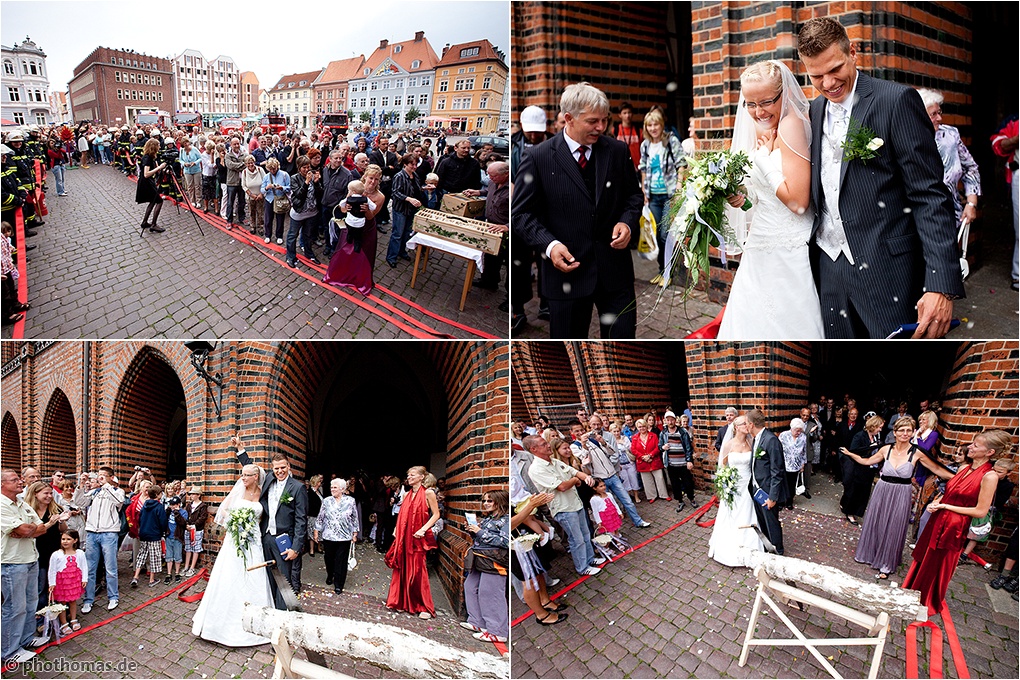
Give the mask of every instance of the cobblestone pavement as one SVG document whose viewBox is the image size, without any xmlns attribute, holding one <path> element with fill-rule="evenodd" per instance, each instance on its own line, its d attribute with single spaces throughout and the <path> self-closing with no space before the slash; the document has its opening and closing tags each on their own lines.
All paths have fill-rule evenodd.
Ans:
<svg viewBox="0 0 1020 680">
<path fill-rule="evenodd" d="M 50 670 L 30 665 L 4 674 L 9 678 L 85 678 L 89 677 L 184 678 L 272 678 L 275 656 L 271 645 L 232 649 L 192 636 L 191 621 L 199 603 L 184 603 L 174 593 L 127 616 L 43 650 L 33 661 L 48 662 Z M 378 553 L 367 543 L 355 550 L 360 564 L 349 575 L 344 594 L 337 596 L 325 584 L 325 570 L 321 554 L 303 557 L 301 604 L 306 612 L 369 622 L 389 624 L 466 651 L 498 655 L 493 644 L 479 642 L 458 625 L 459 617 L 453 616 L 437 576 L 429 575 L 438 617 L 427 621 L 384 608 L 391 574 Z M 92 613 L 79 616 L 84 628 L 131 609 L 177 586 L 146 587 L 147 577 L 143 571 L 138 589 L 130 589 L 130 555 L 122 551 L 119 555 L 120 606 L 113 612 L 107 611 L 105 592 L 100 589 Z M 389 670 L 338 656 L 326 655 L 332 670 L 359 678 L 396 678 L 401 676 Z M 117 665 L 126 659 L 136 663 L 134 670 L 101 673 L 58 671 L 70 662 L 105 662 Z M 203 580 L 185 594 L 201 592 L 206 584 Z M 305 658 L 299 650 L 295 656 Z"/>
<path fill-rule="evenodd" d="M 954 317 L 961 319 L 961 326 L 949 332 L 948 339 L 1016 338 L 1018 318 L 1018 293 L 1009 288 L 1010 272 L 1009 254 L 1013 247 L 1013 234 L 1006 229 L 994 229 L 991 225 L 1001 222 L 1008 225 L 1009 215 L 990 205 L 983 233 L 982 257 L 978 259 L 965 283 L 967 297 L 954 303 Z M 707 292 L 695 290 L 684 300 L 684 289 L 678 285 L 665 289 L 648 283 L 657 273 L 657 263 L 640 259 L 635 251 L 633 255 L 635 270 L 635 283 L 638 311 L 637 338 L 682 338 L 713 320 L 723 307 L 709 300 Z M 536 296 L 525 308 L 528 322 L 522 331 L 514 335 L 514 339 L 549 338 L 548 322 L 538 319 L 539 302 Z M 599 328 L 594 314 L 588 337 L 599 338 Z"/>
<path fill-rule="evenodd" d="M 754 595 L 755 580 L 749 569 L 724 567 L 706 557 L 710 530 L 690 522 L 613 563 L 563 597 L 571 605 L 566 623 L 548 627 L 539 626 L 533 616 L 511 629 L 513 678 L 641 678 L 648 677 L 745 678 L 823 678 L 829 675 L 803 648 L 752 647 L 746 666 L 737 665 Z M 1006 593 L 988 588 L 992 575 L 971 564 L 957 569 L 947 599 L 972 678 L 1016 678 L 1018 665 L 1017 604 Z M 859 531 L 840 518 L 798 508 L 782 513 L 786 555 L 836 567 L 849 574 L 870 581 L 875 572 L 852 559 Z M 857 637 L 862 631 L 816 611 L 787 610 L 787 614 L 807 636 Z M 635 545 L 675 524 L 683 516 L 675 513 L 676 503 L 638 504 L 641 516 L 654 524 L 651 529 L 638 530 L 625 520 L 624 535 Z M 878 677 L 905 677 L 905 622 L 894 618 Z M 872 647 L 828 648 L 821 648 L 843 677 L 866 677 Z M 793 637 L 774 613 L 761 617 L 756 637 L 788 638 Z M 564 580 L 554 591 L 576 580 L 568 555 L 559 556 L 551 574 Z M 927 677 L 929 645 L 923 634 L 918 643 L 921 677 Z M 943 664 L 946 677 L 958 677 L 946 643 Z M 513 620 L 528 610 L 520 600 L 511 597 Z M 888 584 L 892 587 L 906 574 L 906 563 Z"/>
<path fill-rule="evenodd" d="M 50 213 L 38 235 L 26 240 L 37 248 L 28 253 L 29 310 L 24 333 L 28 339 L 89 338 L 395 338 L 409 334 L 318 282 L 323 276 L 302 263 L 298 270 L 314 277 L 312 282 L 285 266 L 282 246 L 247 245 L 200 219 L 202 234 L 191 215 L 166 201 L 158 222 L 167 232 L 138 234 L 144 208 L 134 202 L 136 184 L 111 167 L 93 166 L 66 172 L 68 197 L 58 197 L 52 188 L 47 196 Z M 466 267 L 462 260 L 434 252 L 425 274 L 410 288 L 412 264 L 404 261 L 392 270 L 384 261 L 388 235 L 380 235 L 376 263 L 376 283 L 443 317 L 497 337 L 508 335 L 508 315 L 497 308 L 505 300 L 505 287 L 493 292 L 472 286 L 462 313 L 458 309 Z M 429 327 L 454 337 L 473 337 L 377 290 L 372 294 Z M 2 338 L 10 338 L 11 327 L 4 327 Z"/>
</svg>

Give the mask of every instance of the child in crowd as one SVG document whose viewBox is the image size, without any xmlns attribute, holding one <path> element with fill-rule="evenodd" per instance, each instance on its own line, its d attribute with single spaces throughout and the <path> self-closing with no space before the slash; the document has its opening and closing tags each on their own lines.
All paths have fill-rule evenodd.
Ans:
<svg viewBox="0 0 1020 680">
<path fill-rule="evenodd" d="M 365 191 L 365 184 L 359 180 L 349 182 L 347 197 L 340 202 L 340 208 L 346 212 L 344 221 L 348 229 L 348 241 L 353 244 L 354 251 L 359 252 L 361 248 L 362 231 L 366 222 L 365 214 L 366 208 L 370 211 L 377 209 L 375 203 L 363 195 Z"/>
<path fill-rule="evenodd" d="M 130 586 L 136 589 L 138 585 L 138 579 L 142 566 L 148 563 L 149 579 L 149 587 L 155 586 L 158 582 L 155 577 L 162 572 L 162 555 L 161 542 L 167 532 L 168 524 L 166 512 L 159 498 L 163 489 L 157 485 L 151 485 L 147 491 L 148 499 L 144 502 L 139 515 L 139 525 L 138 529 L 139 543 L 138 555 L 135 561 L 135 570 Z"/>
<path fill-rule="evenodd" d="M 429 209 L 439 209 L 440 205 L 440 196 L 438 189 L 439 176 L 434 173 L 427 173 L 425 184 L 422 188 L 424 196 L 422 207 Z"/>
<path fill-rule="evenodd" d="M 189 501 L 187 508 L 189 522 L 186 527 L 184 552 L 185 550 L 185 570 L 182 576 L 189 577 L 195 575 L 199 567 L 199 559 L 203 549 L 202 545 L 204 533 L 204 527 L 208 517 L 208 507 L 201 499 L 201 494 L 198 486 L 192 486 L 188 492 Z"/>
<path fill-rule="evenodd" d="M 11 224 L 5 221 L 0 228 L 1 235 L 0 240 L 0 269 L 2 269 L 2 302 L 3 324 L 6 325 L 14 323 L 24 318 L 24 312 L 31 306 L 26 303 L 19 302 L 18 293 L 18 270 L 14 263 L 13 228 Z"/>
<path fill-rule="evenodd" d="M 590 501 L 590 505 L 596 524 L 596 533 L 608 533 L 614 536 L 619 536 L 619 530 L 622 525 L 622 515 L 615 499 L 609 494 L 604 480 L 600 478 L 595 478 L 594 494 Z"/>
<path fill-rule="evenodd" d="M 48 570 L 49 593 L 54 602 L 66 605 L 68 609 L 59 613 L 60 633 L 64 635 L 80 630 L 81 626 L 76 618 L 78 601 L 82 598 L 88 579 L 89 572 L 85 553 L 80 547 L 80 537 L 76 530 L 66 530 L 61 535 L 61 547 L 51 555 Z M 66 618 L 70 611 L 70 621 Z"/>
<path fill-rule="evenodd" d="M 168 527 L 166 542 L 166 552 L 167 574 L 164 580 L 164 584 L 169 585 L 174 577 L 178 583 L 182 581 L 182 562 L 185 531 L 188 516 L 187 510 L 182 508 L 181 498 L 175 495 L 169 498 Z"/>
</svg>

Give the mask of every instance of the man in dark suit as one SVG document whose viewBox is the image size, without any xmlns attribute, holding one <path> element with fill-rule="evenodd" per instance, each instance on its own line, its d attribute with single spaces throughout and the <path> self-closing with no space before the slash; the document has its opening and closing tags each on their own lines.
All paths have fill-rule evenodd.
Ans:
<svg viewBox="0 0 1020 680">
<path fill-rule="evenodd" d="M 943 166 L 934 141 L 932 126 L 917 92 L 907 86 L 874 79 L 856 70 L 857 51 L 839 22 L 830 18 L 818 18 L 807 21 L 798 35 L 798 50 L 811 82 L 822 95 L 811 103 L 811 187 L 815 216 L 811 242 L 811 261 L 819 292 L 826 338 L 884 338 L 904 323 L 919 322 L 913 337 L 937 338 L 946 335 L 952 317 L 953 299 L 964 296 L 957 246 L 953 202 L 943 182 Z M 873 146 L 874 158 L 866 159 L 843 149 L 843 143 L 854 141 Z"/>
<path fill-rule="evenodd" d="M 295 593 L 300 593 L 301 555 L 307 535 L 307 518 L 308 498 L 306 488 L 291 475 L 289 460 L 285 454 L 277 453 L 272 456 L 272 475 L 266 475 L 260 500 L 263 510 L 260 523 L 265 559 L 276 561 L 276 566 L 291 585 Z M 233 436 L 230 443 L 237 448 L 237 458 L 242 465 L 254 464 L 240 444 L 239 439 Z M 273 577 L 269 581 L 277 609 L 286 610 L 286 606 Z M 289 536 L 293 545 L 281 553 L 276 538 L 285 534 Z"/>
<path fill-rule="evenodd" d="M 515 236 L 545 255 L 541 262 L 541 292 L 549 301 L 551 338 L 587 338 L 593 305 L 599 312 L 602 339 L 634 339 L 636 331 L 636 306 L 633 264 L 628 245 L 636 235 L 643 198 L 627 145 L 604 135 L 609 113 L 609 103 L 604 93 L 587 83 L 576 83 L 565 88 L 559 104 L 566 123 L 563 132 L 524 153 L 516 181 L 512 207 L 512 223 Z"/>
<path fill-rule="evenodd" d="M 754 504 L 759 524 L 780 555 L 784 555 L 782 529 L 778 513 L 789 497 L 785 472 L 785 460 L 782 445 L 777 437 L 769 430 L 765 428 L 765 417 L 761 410 L 753 409 L 745 414 L 754 437 L 752 448 L 753 461 L 752 478 L 749 490 L 753 497 L 757 486 L 769 494 L 765 506 L 755 502 Z"/>
<path fill-rule="evenodd" d="M 722 426 L 718 429 L 717 436 L 713 445 L 716 451 L 721 453 L 721 450 L 725 437 L 738 413 L 737 409 L 733 407 L 727 407 L 725 411 L 725 416 L 726 424 Z"/>
</svg>

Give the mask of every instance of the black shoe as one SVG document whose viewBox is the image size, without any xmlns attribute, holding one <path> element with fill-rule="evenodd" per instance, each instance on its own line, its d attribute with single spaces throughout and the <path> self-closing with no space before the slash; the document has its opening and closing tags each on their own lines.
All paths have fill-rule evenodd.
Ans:
<svg viewBox="0 0 1020 680">
<path fill-rule="evenodd" d="M 295 260 L 289 260 L 289 258 L 286 262 L 287 266 L 293 268 L 297 268 L 297 261 Z"/>
<path fill-rule="evenodd" d="M 505 312 L 505 313 L 510 311 L 510 307 L 508 301 L 503 301 L 498 307 L 499 311 Z"/>
<path fill-rule="evenodd" d="M 326 578 L 325 584 L 328 585 L 332 585 L 334 581 L 332 576 L 330 576 Z"/>
<path fill-rule="evenodd" d="M 157 225 L 154 224 L 149 227 L 149 231 L 156 233 L 161 233 L 165 232 L 165 229 Z"/>
<path fill-rule="evenodd" d="M 525 314 L 513 314 L 511 321 L 511 333 L 516 333 L 522 330 L 527 323 L 527 319 Z"/>
<path fill-rule="evenodd" d="M 805 490 L 803 494 L 802 494 L 805 498 L 810 500 L 812 497 L 809 491 Z"/>
<path fill-rule="evenodd" d="M 309 262 L 315 265 L 317 265 L 321 264 L 317 258 L 313 256 L 309 256 L 306 258 L 310 261 Z"/>
<path fill-rule="evenodd" d="M 991 588 L 997 590 L 1003 588 L 1010 581 L 1010 577 L 1005 574 L 1000 574 L 994 579 L 989 584 Z"/>
<path fill-rule="evenodd" d="M 550 313 L 548 307 L 543 307 L 545 308 L 540 307 L 538 314 L 538 319 L 548 321 L 550 318 Z"/>
<path fill-rule="evenodd" d="M 38 232 L 34 230 L 29 229 L 24 232 L 24 233 L 26 237 L 31 237 L 36 236 Z"/>
<path fill-rule="evenodd" d="M 387 260 L 387 264 L 392 268 L 393 268 L 397 267 L 397 263 L 398 262 L 394 261 Z"/>
<path fill-rule="evenodd" d="M 38 220 L 34 222 L 32 226 L 37 227 L 44 226 L 45 222 L 42 220 Z"/>
<path fill-rule="evenodd" d="M 168 574 L 164 579 L 163 581 L 164 585 L 168 585 L 172 582 L 172 577 Z"/>
<path fill-rule="evenodd" d="M 401 259 L 406 261 L 410 261 L 413 259 L 406 253 L 408 252 L 404 251 L 397 256 Z"/>
<path fill-rule="evenodd" d="M 685 507 L 685 503 L 682 501 L 680 501 L 676 510 L 676 514 L 682 512 Z"/>
<path fill-rule="evenodd" d="M 24 248 L 25 251 L 30 251 L 38 247 L 35 245 L 26 245 Z"/>
</svg>

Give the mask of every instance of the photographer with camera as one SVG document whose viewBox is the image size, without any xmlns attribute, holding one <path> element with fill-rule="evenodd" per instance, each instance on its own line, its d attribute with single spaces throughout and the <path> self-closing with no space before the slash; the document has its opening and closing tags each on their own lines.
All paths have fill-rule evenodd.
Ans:
<svg viewBox="0 0 1020 680">
<path fill-rule="evenodd" d="M 320 172 L 311 170 L 311 163 L 308 156 L 303 155 L 297 158 L 297 172 L 290 176 L 292 193 L 290 215 L 290 225 L 286 239 L 286 264 L 293 268 L 297 266 L 296 246 L 299 234 L 302 238 L 304 254 L 313 264 L 319 264 L 312 250 L 314 239 L 313 231 L 323 196 L 323 189 Z"/>
<path fill-rule="evenodd" d="M 148 229 L 153 232 L 160 233 L 166 230 L 156 224 L 163 204 L 163 199 L 158 190 L 160 174 L 167 166 L 166 161 L 157 163 L 157 155 L 160 150 L 160 142 L 154 137 L 145 142 L 140 166 L 141 170 L 138 180 L 136 191 L 136 203 L 148 203 L 141 227 L 142 231 Z M 150 215 L 153 220 L 149 222 Z"/>
</svg>

